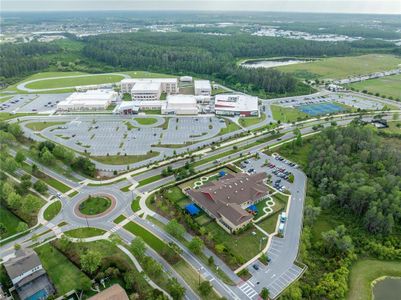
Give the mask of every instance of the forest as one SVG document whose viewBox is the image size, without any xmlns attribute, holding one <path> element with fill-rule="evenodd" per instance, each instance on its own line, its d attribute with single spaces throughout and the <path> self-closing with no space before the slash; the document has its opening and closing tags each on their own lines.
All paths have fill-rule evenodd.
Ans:
<svg viewBox="0 0 401 300">
<path fill-rule="evenodd" d="M 308 266 L 304 275 L 283 294 L 282 299 L 286 300 L 315 299 L 345 299 L 349 290 L 349 277 L 351 268 L 358 259 L 368 258 L 393 261 L 401 259 L 401 191 L 401 159 L 400 142 L 398 138 L 388 138 L 378 134 L 376 130 L 356 120 L 348 127 L 339 127 L 334 124 L 313 138 L 292 143 L 279 150 L 281 154 L 304 165 L 309 179 L 304 211 L 304 223 L 298 261 Z"/>
</svg>

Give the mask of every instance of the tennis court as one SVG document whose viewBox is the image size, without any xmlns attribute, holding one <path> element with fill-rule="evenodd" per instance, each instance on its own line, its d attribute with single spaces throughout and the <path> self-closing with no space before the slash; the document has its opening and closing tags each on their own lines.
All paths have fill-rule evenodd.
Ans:
<svg viewBox="0 0 401 300">
<path fill-rule="evenodd" d="M 331 103 L 319 103 L 315 104 L 301 105 L 297 109 L 311 116 L 324 115 L 338 112 L 346 110 L 344 108 L 338 105 Z"/>
</svg>

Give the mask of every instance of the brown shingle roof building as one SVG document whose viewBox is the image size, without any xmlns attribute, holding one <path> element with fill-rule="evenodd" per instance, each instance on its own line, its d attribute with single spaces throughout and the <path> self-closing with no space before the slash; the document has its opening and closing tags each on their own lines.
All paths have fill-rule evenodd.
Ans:
<svg viewBox="0 0 401 300">
<path fill-rule="evenodd" d="M 114 284 L 114 285 L 91 297 L 87 300 L 129 300 L 128 296 L 123 288 L 118 284 Z"/>
<path fill-rule="evenodd" d="M 245 210 L 249 206 L 258 202 L 268 195 L 268 188 L 263 182 L 266 178 L 266 173 L 259 173 L 250 175 L 246 173 L 239 173 L 235 174 L 228 174 L 216 181 L 210 182 L 197 189 L 192 189 L 186 192 L 193 201 L 227 230 L 234 232 L 248 224 L 252 220 L 253 216 Z"/>
</svg>

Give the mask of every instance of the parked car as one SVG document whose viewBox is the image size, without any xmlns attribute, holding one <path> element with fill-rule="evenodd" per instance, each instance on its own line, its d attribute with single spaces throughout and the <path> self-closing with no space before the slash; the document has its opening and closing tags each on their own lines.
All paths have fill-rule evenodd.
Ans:
<svg viewBox="0 0 401 300">
<path fill-rule="evenodd" d="M 254 264 L 253 267 L 255 270 L 259 270 L 259 266 L 256 264 Z"/>
</svg>

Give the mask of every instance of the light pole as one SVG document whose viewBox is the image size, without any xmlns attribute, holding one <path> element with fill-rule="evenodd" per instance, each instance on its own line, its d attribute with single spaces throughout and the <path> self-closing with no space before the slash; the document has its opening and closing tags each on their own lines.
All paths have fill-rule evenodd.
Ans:
<svg viewBox="0 0 401 300">
<path fill-rule="evenodd" d="M 259 251 L 261 251 L 262 241 L 263 241 L 267 238 L 266 237 L 262 237 L 260 240 L 259 247 Z"/>
</svg>

